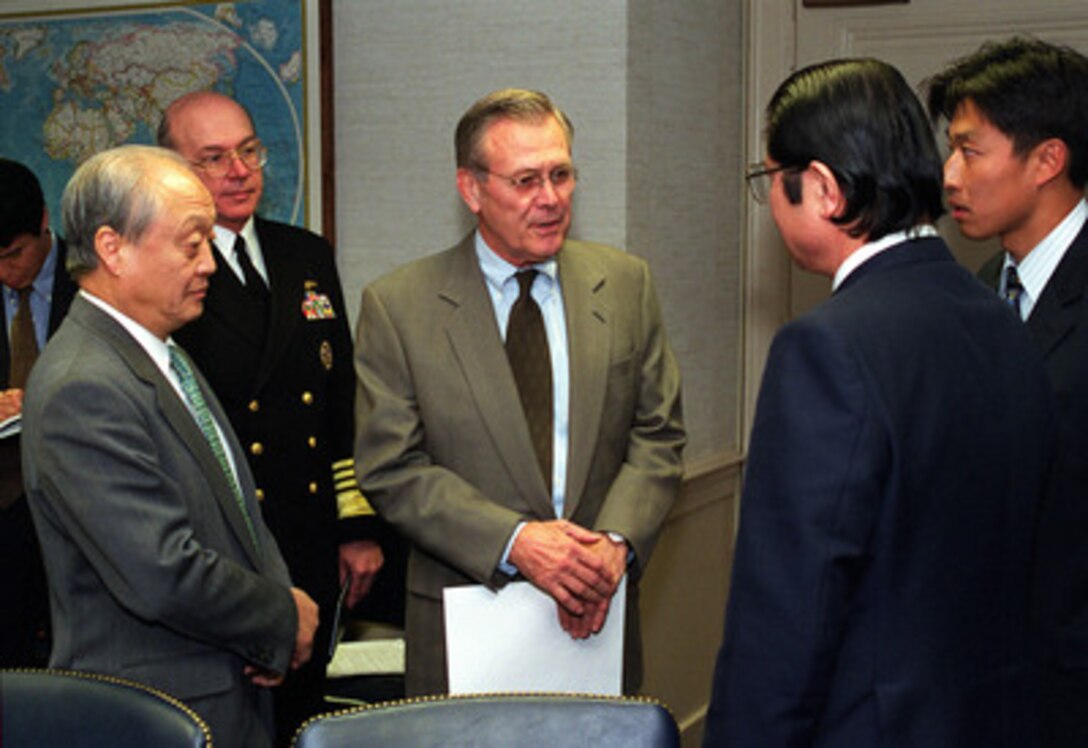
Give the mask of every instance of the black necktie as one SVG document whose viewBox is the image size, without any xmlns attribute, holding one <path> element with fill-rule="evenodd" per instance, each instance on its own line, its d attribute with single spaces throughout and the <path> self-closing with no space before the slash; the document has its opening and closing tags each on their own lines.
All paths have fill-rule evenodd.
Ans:
<svg viewBox="0 0 1088 748">
<path fill-rule="evenodd" d="M 1019 279 L 1017 270 L 1015 265 L 1008 265 L 1006 272 L 1004 298 L 1006 302 L 1015 313 L 1022 319 L 1020 306 L 1024 288 Z"/>
<path fill-rule="evenodd" d="M 244 238 L 240 234 L 235 237 L 234 249 L 235 257 L 242 271 L 245 285 L 250 294 L 257 298 L 263 299 L 267 294 L 268 288 L 263 279 L 256 270 L 249 255 Z"/>
<path fill-rule="evenodd" d="M 10 344 L 11 360 L 8 386 L 12 388 L 24 388 L 31 369 L 38 356 L 38 346 L 30 304 L 31 286 L 17 290 L 18 298 L 18 306 L 10 327 Z"/>
<path fill-rule="evenodd" d="M 553 438 L 553 401 L 552 374 L 548 342 L 540 308 L 530 294 L 537 272 L 533 270 L 518 273 L 516 277 L 520 287 L 520 293 L 510 312 L 506 338 L 506 351 L 517 386 L 539 464 L 547 486 L 551 487 Z"/>
</svg>

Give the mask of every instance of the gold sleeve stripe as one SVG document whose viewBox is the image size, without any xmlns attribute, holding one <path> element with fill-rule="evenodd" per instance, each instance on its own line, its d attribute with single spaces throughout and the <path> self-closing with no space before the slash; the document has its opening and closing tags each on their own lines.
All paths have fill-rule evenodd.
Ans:
<svg viewBox="0 0 1088 748">
<path fill-rule="evenodd" d="M 355 474 L 354 462 L 350 457 L 333 463 L 332 468 L 334 486 L 337 498 L 338 517 L 342 519 L 351 517 L 368 516 L 376 514 L 376 512 L 363 495 L 358 486 Z"/>
</svg>

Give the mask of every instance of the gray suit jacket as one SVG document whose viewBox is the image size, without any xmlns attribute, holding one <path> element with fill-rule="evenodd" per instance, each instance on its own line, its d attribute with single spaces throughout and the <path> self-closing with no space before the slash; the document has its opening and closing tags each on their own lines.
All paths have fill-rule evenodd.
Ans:
<svg viewBox="0 0 1088 748">
<path fill-rule="evenodd" d="M 519 521 L 555 519 L 550 496 L 539 469 L 471 234 L 456 247 L 405 266 L 368 287 L 363 294 L 357 338 L 356 368 L 359 376 L 357 472 L 365 493 L 381 514 L 413 542 L 408 578 L 408 689 L 416 693 L 445 690 L 445 663 L 440 600 L 444 587 L 474 583 L 500 587 L 508 578 L 496 570 L 507 542 Z M 632 582 L 648 559 L 662 523 L 675 498 L 682 472 L 681 451 L 685 438 L 681 420 L 679 372 L 666 339 L 648 268 L 640 259 L 606 246 L 568 241 L 558 255 L 558 274 L 564 301 L 570 352 L 570 425 L 565 514 L 573 522 L 592 529 L 617 532 L 627 538 L 634 553 Z M 638 683 L 638 632 L 629 628 L 628 688 Z M 630 584 L 630 609 L 637 605 L 637 585 Z"/>
<path fill-rule="evenodd" d="M 54 636 L 50 665 L 122 676 L 158 687 L 186 701 L 210 723 L 217 742 L 228 746 L 265 745 L 271 732 L 269 693 L 252 685 L 242 671 L 246 664 L 284 673 L 294 646 L 297 617 L 287 571 L 272 537 L 260 518 L 246 461 L 218 403 L 201 378 L 210 407 L 225 433 L 259 538 L 255 549 L 229 484 L 193 417 L 147 353 L 113 318 L 78 296 L 66 319 L 34 367 L 24 400 L 23 463 L 27 491 L 49 577 Z"/>
</svg>

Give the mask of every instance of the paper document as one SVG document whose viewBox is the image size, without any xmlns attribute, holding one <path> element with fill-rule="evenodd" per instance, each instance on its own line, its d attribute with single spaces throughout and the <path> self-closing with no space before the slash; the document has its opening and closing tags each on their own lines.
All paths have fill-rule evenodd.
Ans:
<svg viewBox="0 0 1088 748">
<path fill-rule="evenodd" d="M 444 590 L 444 604 L 450 692 L 456 694 L 491 692 L 569 692 L 621 695 L 622 685 L 624 624 L 627 580 L 625 575 L 613 596 L 605 625 L 599 633 L 584 640 L 574 640 L 559 625 L 556 602 L 528 582 L 513 582 L 496 593 L 482 586 L 451 587 Z"/>
<path fill-rule="evenodd" d="M 0 422 L 0 439 L 6 438 L 17 435 L 21 433 L 21 414 L 16 414 Z"/>
</svg>

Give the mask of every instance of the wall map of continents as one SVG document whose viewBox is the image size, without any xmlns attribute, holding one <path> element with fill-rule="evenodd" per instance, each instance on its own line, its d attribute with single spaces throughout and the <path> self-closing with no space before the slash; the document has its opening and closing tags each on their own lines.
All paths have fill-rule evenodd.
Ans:
<svg viewBox="0 0 1088 748">
<path fill-rule="evenodd" d="M 26 163 L 40 178 L 55 229 L 60 227 L 59 203 L 65 185 L 79 163 L 98 151 L 128 142 L 152 143 L 164 107 L 186 91 L 211 88 L 239 99 L 252 114 L 258 133 L 270 150 L 261 213 L 269 218 L 302 225 L 306 220 L 304 110 L 306 80 L 303 17 L 300 0 L 268 0 L 252 3 L 222 3 L 107 11 L 0 14 L 0 155 Z"/>
</svg>

